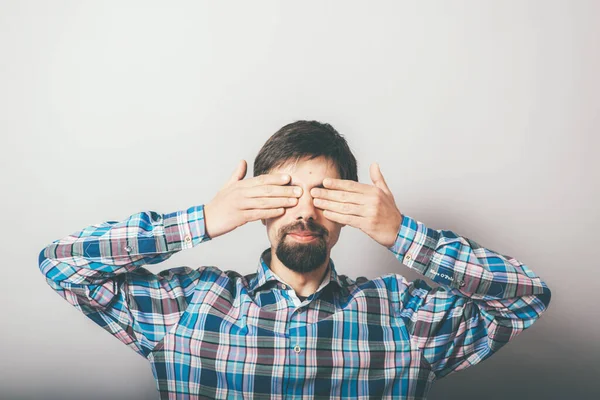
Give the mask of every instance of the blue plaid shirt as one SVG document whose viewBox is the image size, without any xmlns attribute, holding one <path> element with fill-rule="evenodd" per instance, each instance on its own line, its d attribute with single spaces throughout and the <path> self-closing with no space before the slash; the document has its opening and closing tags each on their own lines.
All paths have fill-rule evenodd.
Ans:
<svg viewBox="0 0 600 400">
<path fill-rule="evenodd" d="M 85 315 L 150 362 L 161 399 L 243 398 L 248 399 L 319 398 L 368 398 L 425 399 L 433 381 L 483 361 L 532 324 L 549 307 L 550 289 L 532 270 L 514 258 L 494 252 L 448 230 L 433 230 L 405 214 L 391 251 L 401 263 L 440 284 L 434 289 L 421 279 L 411 282 L 395 272 L 371 280 L 361 276 L 354 280 L 337 273 L 332 260 L 318 290 L 303 301 L 269 269 L 269 250 L 262 253 L 256 273 L 244 276 L 212 266 L 174 268 L 153 274 L 142 266 L 159 263 L 179 251 L 194 247 L 210 239 L 205 232 L 203 205 L 163 215 L 153 211 L 137 212 L 124 221 L 110 221 L 93 225 L 48 245 L 39 254 L 39 267 L 52 289 Z"/>
</svg>

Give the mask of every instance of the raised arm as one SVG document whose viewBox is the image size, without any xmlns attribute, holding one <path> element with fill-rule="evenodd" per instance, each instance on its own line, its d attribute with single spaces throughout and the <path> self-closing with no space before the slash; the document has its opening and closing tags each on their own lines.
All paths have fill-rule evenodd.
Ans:
<svg viewBox="0 0 600 400">
<path fill-rule="evenodd" d="M 122 221 L 110 221 L 90 226 L 46 246 L 39 254 L 39 267 L 51 287 L 61 296 L 92 320 L 139 354 L 146 357 L 172 326 L 177 323 L 187 307 L 196 286 L 202 278 L 204 267 L 195 270 L 187 267 L 174 268 L 155 275 L 141 266 L 162 262 L 178 251 L 194 246 L 210 239 L 205 233 L 204 212 L 203 206 L 195 206 L 187 209 L 163 215 L 154 211 L 139 212 Z"/>
<path fill-rule="evenodd" d="M 402 279 L 400 291 L 401 315 L 410 334 L 412 344 L 421 350 L 425 361 L 430 365 L 436 376 L 440 378 L 478 363 L 489 357 L 524 330 L 532 325 L 548 307 L 551 296 L 549 288 L 529 267 L 512 257 L 495 252 L 449 230 L 436 230 L 428 228 L 421 222 L 404 215 L 395 243 L 390 248 L 399 261 L 441 285 L 434 289 L 421 280 L 409 283 Z"/>
<path fill-rule="evenodd" d="M 374 162 L 369 169 L 373 185 L 338 179 L 324 179 L 323 188 L 310 190 L 316 206 L 323 209 L 324 216 L 333 221 L 360 229 L 380 244 L 393 251 L 399 261 L 443 286 L 433 289 L 420 279 L 409 284 L 401 275 L 397 275 L 399 287 L 390 288 L 399 295 L 401 315 L 411 337 L 412 345 L 422 351 L 424 361 L 429 364 L 438 378 L 481 362 L 534 323 L 547 308 L 551 297 L 549 288 L 537 275 L 521 262 L 509 256 L 499 254 L 451 231 L 428 229 L 424 224 L 401 213 L 378 165 Z"/>
<path fill-rule="evenodd" d="M 156 275 L 145 269 L 143 265 L 160 263 L 175 253 L 227 233 L 248 222 L 281 215 L 286 207 L 296 205 L 298 194 L 294 192 L 295 187 L 287 185 L 291 177 L 267 174 L 244 180 L 247 167 L 243 159 L 227 183 L 209 204 L 197 206 L 163 215 L 154 211 L 139 212 L 122 221 L 110 221 L 90 226 L 46 246 L 39 254 L 39 267 L 51 287 L 61 296 L 95 322 L 145 358 L 180 319 L 187 308 L 198 286 L 216 278 L 217 267 L 201 267 L 197 269 L 181 267 L 163 271 Z"/>
</svg>

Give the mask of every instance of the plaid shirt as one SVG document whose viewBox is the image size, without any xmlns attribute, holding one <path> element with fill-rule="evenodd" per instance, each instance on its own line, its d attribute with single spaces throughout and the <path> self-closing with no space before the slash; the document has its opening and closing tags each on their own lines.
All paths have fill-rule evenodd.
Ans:
<svg viewBox="0 0 600 400">
<path fill-rule="evenodd" d="M 53 289 L 85 315 L 150 362 L 161 399 L 236 398 L 253 399 L 314 398 L 370 398 L 425 399 L 433 381 L 485 360 L 529 326 L 547 309 L 551 296 L 547 285 L 525 265 L 510 256 L 502 255 L 450 231 L 431 229 L 405 214 L 395 244 L 389 248 L 400 262 L 441 285 L 433 289 L 422 280 L 410 282 L 396 272 L 370 280 L 362 276 L 354 280 L 337 273 L 332 260 L 318 290 L 304 301 L 268 268 L 269 250 L 261 255 L 256 273 L 244 276 L 212 266 L 175 268 L 153 274 L 142 266 L 162 262 L 175 253 L 211 239 L 205 234 L 204 209 L 202 205 L 163 215 L 153 211 L 139 212 L 122 221 L 110 221 L 93 225 L 48 245 L 39 255 L 39 268 Z"/>
</svg>

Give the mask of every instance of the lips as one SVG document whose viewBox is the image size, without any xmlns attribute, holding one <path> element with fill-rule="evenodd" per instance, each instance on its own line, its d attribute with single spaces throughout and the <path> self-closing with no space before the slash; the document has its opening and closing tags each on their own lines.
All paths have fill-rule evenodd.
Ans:
<svg viewBox="0 0 600 400">
<path fill-rule="evenodd" d="M 318 234 L 313 232 L 307 231 L 293 231 L 295 232 L 291 232 L 288 234 L 299 236 L 321 236 Z"/>
<path fill-rule="evenodd" d="M 291 236 L 294 240 L 302 242 L 307 242 L 312 241 L 319 237 L 321 235 L 307 231 L 297 231 L 295 232 L 291 232 L 287 235 Z"/>
</svg>

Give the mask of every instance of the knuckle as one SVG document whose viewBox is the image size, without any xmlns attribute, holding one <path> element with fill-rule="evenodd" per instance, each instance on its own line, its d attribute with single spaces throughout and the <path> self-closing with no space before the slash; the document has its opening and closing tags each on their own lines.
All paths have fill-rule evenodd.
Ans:
<svg viewBox="0 0 600 400">
<path fill-rule="evenodd" d="M 249 188 L 244 191 L 244 196 L 248 198 L 252 198 L 256 196 L 257 192 L 254 188 Z"/>
<path fill-rule="evenodd" d="M 259 219 L 261 218 L 262 214 L 260 210 L 252 210 L 250 214 L 252 219 L 254 220 Z"/>
<path fill-rule="evenodd" d="M 232 189 L 231 193 L 233 197 L 237 199 L 245 197 L 247 197 L 247 192 L 242 188 L 238 187 L 233 189 Z"/>
<path fill-rule="evenodd" d="M 252 216 L 251 212 L 246 211 L 242 211 L 242 213 L 241 214 L 244 222 L 248 222 L 248 221 L 252 220 Z"/>
<path fill-rule="evenodd" d="M 236 198 L 231 204 L 237 209 L 244 209 L 247 204 L 247 203 L 246 199 L 242 198 Z"/>
</svg>

